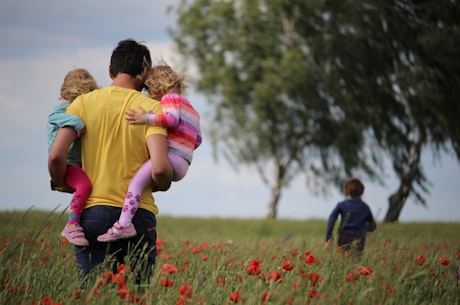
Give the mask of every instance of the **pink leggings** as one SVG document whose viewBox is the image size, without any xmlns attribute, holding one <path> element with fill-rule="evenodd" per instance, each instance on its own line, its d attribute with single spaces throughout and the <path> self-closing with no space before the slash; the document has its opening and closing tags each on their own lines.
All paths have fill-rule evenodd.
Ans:
<svg viewBox="0 0 460 305">
<path fill-rule="evenodd" d="M 92 185 L 90 180 L 82 168 L 76 165 L 68 165 L 66 171 L 64 178 L 64 182 L 71 188 L 75 189 L 75 193 L 73 194 L 72 199 L 70 204 L 68 224 L 80 224 L 80 217 L 87 200 L 92 190 Z"/>
<path fill-rule="evenodd" d="M 128 225 L 132 220 L 139 206 L 142 192 L 152 181 L 151 162 L 149 159 L 138 170 L 135 175 L 131 180 L 128 187 L 128 191 L 126 195 L 125 200 L 119 220 L 119 223 L 123 226 Z M 173 181 L 179 181 L 186 175 L 189 165 L 188 161 L 175 154 L 169 153 L 168 156 L 169 160 L 174 171 Z"/>
</svg>

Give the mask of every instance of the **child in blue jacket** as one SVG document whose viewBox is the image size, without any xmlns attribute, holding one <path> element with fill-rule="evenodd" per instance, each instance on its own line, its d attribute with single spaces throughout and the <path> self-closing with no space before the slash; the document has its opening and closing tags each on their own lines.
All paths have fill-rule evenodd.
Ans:
<svg viewBox="0 0 460 305">
<path fill-rule="evenodd" d="M 346 181 L 344 188 L 344 194 L 347 198 L 345 200 L 338 203 L 331 213 L 328 219 L 326 235 L 325 241 L 328 242 L 332 239 L 332 233 L 339 214 L 341 219 L 338 231 L 338 237 L 337 242 L 338 246 L 346 251 L 350 251 L 352 243 L 356 243 L 356 256 L 360 257 L 364 249 L 366 236 L 366 232 L 373 232 L 376 228 L 376 224 L 369 206 L 360 198 L 364 192 L 364 185 L 358 178 L 351 178 Z"/>
</svg>

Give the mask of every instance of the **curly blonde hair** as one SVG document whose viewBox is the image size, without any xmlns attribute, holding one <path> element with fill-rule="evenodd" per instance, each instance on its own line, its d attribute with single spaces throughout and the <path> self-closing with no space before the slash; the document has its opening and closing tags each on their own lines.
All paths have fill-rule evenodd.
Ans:
<svg viewBox="0 0 460 305">
<path fill-rule="evenodd" d="M 150 97 L 154 99 L 159 100 L 165 95 L 169 93 L 176 93 L 180 95 L 183 95 L 187 86 L 184 82 L 186 78 L 184 74 L 180 74 L 174 71 L 170 66 L 166 65 L 157 65 L 150 69 L 146 76 L 145 85 L 148 93 Z"/>
<path fill-rule="evenodd" d="M 94 90 L 98 88 L 97 84 L 95 80 L 91 74 L 85 69 L 81 68 L 77 68 L 68 72 L 65 77 L 63 83 L 61 87 L 61 94 L 60 99 L 65 101 L 71 104 L 75 98 L 82 94 L 87 93 Z"/>
</svg>

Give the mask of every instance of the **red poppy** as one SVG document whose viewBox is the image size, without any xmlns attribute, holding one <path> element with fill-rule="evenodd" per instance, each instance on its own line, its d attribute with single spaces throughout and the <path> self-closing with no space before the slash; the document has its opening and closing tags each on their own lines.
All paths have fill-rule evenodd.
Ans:
<svg viewBox="0 0 460 305">
<path fill-rule="evenodd" d="M 315 298 L 319 296 L 319 294 L 318 290 L 314 289 L 312 289 L 309 293 L 309 298 Z"/>
<path fill-rule="evenodd" d="M 300 283 L 296 282 L 298 281 L 293 281 L 291 285 L 291 290 L 294 290 L 300 287 L 301 286 Z"/>
<path fill-rule="evenodd" d="M 118 273 L 124 274 L 126 273 L 130 273 L 127 271 L 129 271 L 126 267 L 126 265 L 124 264 L 120 264 L 118 267 Z"/>
<path fill-rule="evenodd" d="M 305 260 L 305 264 L 306 262 L 308 265 L 312 265 L 315 261 L 315 257 L 312 255 L 308 255 Z"/>
<path fill-rule="evenodd" d="M 268 280 L 272 280 L 276 282 L 282 282 L 284 278 L 283 279 L 283 275 L 280 272 L 276 270 L 277 271 L 274 271 L 270 272 L 268 276 Z"/>
<path fill-rule="evenodd" d="M 387 297 L 393 299 L 396 297 L 396 291 L 391 285 L 387 283 L 383 283 L 381 286 L 385 291 Z"/>
<path fill-rule="evenodd" d="M 191 286 L 184 284 L 180 287 L 179 292 L 179 294 L 188 298 L 191 298 L 193 294 L 193 290 Z"/>
<path fill-rule="evenodd" d="M 271 293 L 267 291 L 264 291 L 261 297 L 262 302 L 263 301 L 268 301 L 272 300 L 273 297 L 273 293 Z"/>
<path fill-rule="evenodd" d="M 49 297 L 43 297 L 40 303 L 40 305 L 50 305 L 52 304 L 52 300 L 51 297 L 47 296 Z"/>
<path fill-rule="evenodd" d="M 5 248 L 6 247 L 10 244 L 9 243 L 8 238 L 4 236 L 2 236 L 1 238 L 1 242 Z M 64 240 L 68 242 L 66 239 L 61 240 L 64 241 Z"/>
<path fill-rule="evenodd" d="M 373 270 L 371 267 L 361 267 L 359 270 L 362 275 L 369 276 L 372 274 Z"/>
<path fill-rule="evenodd" d="M 250 275 L 258 275 L 261 273 L 260 266 L 261 260 L 259 259 L 253 259 L 250 263 L 248 267 L 247 268 L 247 273 Z"/>
<path fill-rule="evenodd" d="M 42 298 L 41 303 L 40 301 L 40 305 L 62 305 L 61 303 L 57 302 L 53 302 L 51 298 L 51 297 L 46 296 L 48 297 L 46 297 Z"/>
<path fill-rule="evenodd" d="M 418 255 L 416 259 L 416 262 L 420 265 L 424 264 L 426 260 L 424 256 L 422 255 Z"/>
<path fill-rule="evenodd" d="M 174 265 L 168 264 L 164 263 L 166 264 L 163 264 L 161 271 L 162 274 L 168 273 L 169 274 L 173 274 L 177 273 L 178 269 Z"/>
<path fill-rule="evenodd" d="M 311 284 L 314 288 L 318 282 L 322 281 L 323 278 L 322 277 L 319 273 L 315 272 L 311 272 L 311 273 L 306 274 L 306 278 L 310 279 Z"/>
<path fill-rule="evenodd" d="M 223 284 L 225 281 L 225 279 L 221 277 L 219 277 L 218 276 L 217 281 L 219 284 Z"/>
<path fill-rule="evenodd" d="M 236 292 L 231 293 L 230 298 L 231 301 L 235 303 L 238 303 L 241 299 L 240 293 L 238 291 L 234 291 Z"/>
<path fill-rule="evenodd" d="M 123 274 L 117 273 L 118 274 L 113 274 L 111 278 L 111 282 L 118 285 L 119 288 L 125 287 L 126 285 L 126 278 Z"/>
<path fill-rule="evenodd" d="M 439 258 L 439 262 L 443 265 L 447 265 L 446 266 L 450 264 L 450 262 L 445 256 L 441 256 L 443 257 Z"/>
<path fill-rule="evenodd" d="M 187 303 L 185 299 L 183 297 L 179 296 L 176 305 L 186 305 Z"/>
<path fill-rule="evenodd" d="M 346 277 L 346 281 L 349 282 L 354 282 L 359 279 L 359 274 L 357 273 L 355 273 L 352 271 L 348 273 Z"/>
<path fill-rule="evenodd" d="M 119 295 L 121 299 L 125 299 L 129 294 L 129 290 L 126 288 L 120 288 L 122 289 L 118 289 L 117 293 L 118 297 Z"/>
<path fill-rule="evenodd" d="M 161 280 L 160 278 L 159 284 L 164 287 L 173 287 L 174 284 L 172 280 L 168 278 L 162 278 Z"/>
<path fill-rule="evenodd" d="M 282 268 L 287 271 L 291 270 L 295 267 L 291 265 L 289 261 L 285 261 L 283 264 Z"/>
</svg>

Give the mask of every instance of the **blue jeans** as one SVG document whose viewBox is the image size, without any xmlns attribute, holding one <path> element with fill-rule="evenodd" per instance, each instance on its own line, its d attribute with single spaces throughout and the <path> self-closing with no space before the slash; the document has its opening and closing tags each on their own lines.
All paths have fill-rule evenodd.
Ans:
<svg viewBox="0 0 460 305">
<path fill-rule="evenodd" d="M 98 236 L 107 232 L 119 218 L 121 212 L 121 208 L 102 205 L 97 205 L 84 210 L 81 216 L 80 223 L 84 231 L 86 239 L 89 241 L 89 246 L 85 247 L 75 246 L 76 258 L 80 276 L 83 280 L 87 280 L 87 277 L 93 269 L 102 263 L 107 259 L 113 260 L 112 271 L 116 272 L 119 264 L 125 263 L 125 258 L 129 253 L 130 266 L 136 273 L 136 281 L 138 284 L 147 283 L 152 275 L 156 257 L 156 241 L 157 237 L 156 228 L 156 218 L 154 214 L 144 209 L 138 209 L 132 221 L 137 231 L 137 236 L 127 239 L 122 239 L 114 242 L 104 243 L 97 241 Z"/>
</svg>

